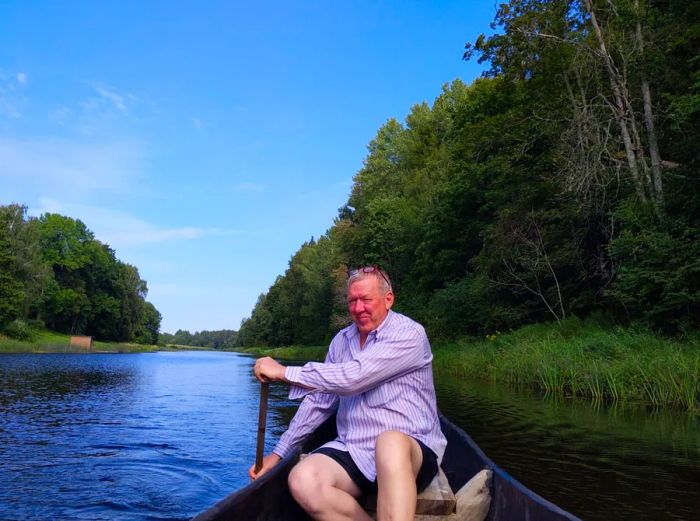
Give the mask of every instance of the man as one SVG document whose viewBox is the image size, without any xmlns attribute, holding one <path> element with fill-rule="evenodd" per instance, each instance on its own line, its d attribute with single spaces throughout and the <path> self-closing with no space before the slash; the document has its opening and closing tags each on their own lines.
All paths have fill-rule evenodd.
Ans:
<svg viewBox="0 0 700 521">
<path fill-rule="evenodd" d="M 261 382 L 283 381 L 291 384 L 290 398 L 305 397 L 290 425 L 271 454 L 264 457 L 262 468 L 257 474 L 252 466 L 249 475 L 253 480 L 268 471 L 336 410 L 338 437 L 312 453 L 293 468 L 289 477 L 290 492 L 314 520 L 334 521 L 347 520 L 367 521 L 371 519 L 356 500 L 362 493 L 378 491 L 377 515 L 379 520 L 413 520 L 417 493 L 428 485 L 436 473 L 446 445 L 438 420 L 432 373 L 432 352 L 423 327 L 407 317 L 391 311 L 394 300 L 391 284 L 385 272 L 376 267 L 365 267 L 351 272 L 347 284 L 347 303 L 354 323 L 340 331 L 332 341 L 324 363 L 308 363 L 301 367 L 285 367 L 267 356 L 256 361 L 254 373 Z"/>
</svg>

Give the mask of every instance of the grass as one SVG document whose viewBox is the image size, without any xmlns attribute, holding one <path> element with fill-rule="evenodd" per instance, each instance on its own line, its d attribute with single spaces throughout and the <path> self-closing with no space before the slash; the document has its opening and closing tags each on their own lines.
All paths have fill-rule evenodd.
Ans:
<svg viewBox="0 0 700 521">
<path fill-rule="evenodd" d="M 542 324 L 527 326 L 509 333 L 488 335 L 486 340 L 466 339 L 451 345 L 435 346 L 435 373 L 453 374 L 479 379 L 507 382 L 515 386 L 529 387 L 554 395 L 584 397 L 599 401 L 631 402 L 680 408 L 695 412 L 700 411 L 700 338 L 696 333 L 681 340 L 665 339 L 644 330 L 603 327 L 592 321 L 585 322 L 572 317 L 558 325 Z"/>
<path fill-rule="evenodd" d="M 0 334 L 0 353 L 79 353 L 92 352 L 121 353 L 152 352 L 160 350 L 160 346 L 120 342 L 110 342 L 94 341 L 92 351 L 81 348 L 70 346 L 70 336 L 43 329 L 33 331 L 31 340 L 17 340 Z"/>
<path fill-rule="evenodd" d="M 160 346 L 160 350 L 171 351 L 215 351 L 216 349 L 209 347 L 196 346 L 192 346 L 180 344 L 165 344 L 164 346 Z"/>
<path fill-rule="evenodd" d="M 328 350 L 328 346 L 288 346 L 286 347 L 248 347 L 235 349 L 236 352 L 247 354 L 257 357 L 271 356 L 270 357 L 282 360 L 307 361 L 323 361 Z"/>
</svg>

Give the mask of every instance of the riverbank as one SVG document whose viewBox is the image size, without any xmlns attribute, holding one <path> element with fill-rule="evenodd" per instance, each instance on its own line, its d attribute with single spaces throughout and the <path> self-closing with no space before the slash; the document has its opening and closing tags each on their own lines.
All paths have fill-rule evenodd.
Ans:
<svg viewBox="0 0 700 521">
<path fill-rule="evenodd" d="M 587 321 L 571 318 L 557 324 L 536 324 L 505 333 L 495 332 L 482 339 L 469 338 L 447 344 L 436 343 L 433 347 L 435 373 L 481 380 L 504 382 L 516 387 L 525 387 L 560 396 L 575 396 L 602 402 L 625 402 L 683 409 L 695 413 L 700 412 L 700 335 L 696 333 L 677 339 L 664 338 L 643 330 L 604 326 L 593 320 Z M 294 346 L 281 348 L 254 347 L 239 350 L 252 355 L 291 360 L 323 360 L 327 346 Z"/>
<path fill-rule="evenodd" d="M 0 353 L 116 353 L 153 352 L 165 349 L 161 346 L 122 342 L 110 342 L 94 341 L 92 349 L 83 348 L 69 345 L 71 336 L 47 330 L 34 330 L 31 335 L 31 339 L 25 340 L 19 340 L 0 334 Z"/>
<path fill-rule="evenodd" d="M 251 355 L 257 358 L 267 356 L 277 359 L 283 360 L 306 361 L 323 361 L 327 352 L 328 346 L 298 346 L 272 347 L 256 346 L 254 347 L 244 347 L 231 350 L 230 351 Z"/>
<path fill-rule="evenodd" d="M 528 326 L 506 334 L 495 333 L 480 341 L 468 340 L 437 347 L 435 361 L 436 371 L 468 377 L 508 383 L 517 387 L 530 387 L 553 395 L 582 397 L 605 402 L 627 402 L 683 409 L 694 412 L 700 412 L 700 336 L 696 333 L 680 339 L 663 338 L 647 331 L 617 327 L 604 327 L 595 322 L 571 318 L 559 324 L 540 324 Z"/>
</svg>

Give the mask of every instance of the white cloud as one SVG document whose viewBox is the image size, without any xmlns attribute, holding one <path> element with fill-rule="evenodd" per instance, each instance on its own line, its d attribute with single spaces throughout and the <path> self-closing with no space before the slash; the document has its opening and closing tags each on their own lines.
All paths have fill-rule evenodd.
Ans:
<svg viewBox="0 0 700 521">
<path fill-rule="evenodd" d="M 125 142 L 88 143 L 46 138 L 27 139 L 23 140 L 18 139 L 0 138 L 0 178 L 19 178 L 23 184 L 28 184 L 47 192 L 57 195 L 66 193 L 83 194 L 99 191 L 114 191 L 128 186 L 127 181 L 137 175 L 141 168 L 141 148 L 137 143 Z"/>
<path fill-rule="evenodd" d="M 106 109 L 115 108 L 122 112 L 129 112 L 131 107 L 137 100 L 135 96 L 129 93 L 125 94 L 119 92 L 115 89 L 110 87 L 106 87 L 102 85 L 91 85 L 98 96 L 89 98 L 79 104 L 85 111 L 94 111 L 100 109 Z"/>
<path fill-rule="evenodd" d="M 124 111 L 129 110 L 125 102 L 125 97 L 112 90 L 99 86 L 95 88 L 98 93 L 102 97 L 110 102 L 117 108 Z"/>
<path fill-rule="evenodd" d="M 24 85 L 25 84 L 27 83 L 28 79 L 28 78 L 27 74 L 23 72 L 19 72 L 18 74 L 17 72 L 16 78 L 17 82 Z"/>
<path fill-rule="evenodd" d="M 39 207 L 30 209 L 31 215 L 39 215 L 46 212 L 60 213 L 83 221 L 89 229 L 93 231 L 97 239 L 118 251 L 122 249 L 137 247 L 149 244 L 196 239 L 208 236 L 232 235 L 238 233 L 234 230 L 227 230 L 216 228 L 206 228 L 190 227 L 170 228 L 160 227 L 125 212 L 107 208 L 78 204 L 63 204 L 51 198 L 41 198 Z"/>
</svg>

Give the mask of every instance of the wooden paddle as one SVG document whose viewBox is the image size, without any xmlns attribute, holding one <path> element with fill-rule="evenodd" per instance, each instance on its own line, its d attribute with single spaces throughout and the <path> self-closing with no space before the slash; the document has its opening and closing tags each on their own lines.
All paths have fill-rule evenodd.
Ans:
<svg viewBox="0 0 700 521">
<path fill-rule="evenodd" d="M 255 465 L 255 472 L 258 473 L 262 466 L 266 425 L 266 418 L 269 389 L 269 383 L 261 383 L 260 396 L 259 411 L 258 428 L 257 441 Z"/>
</svg>

